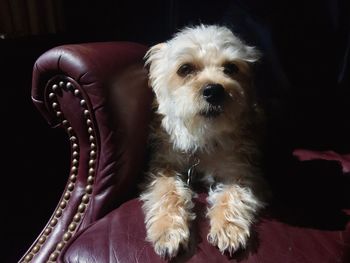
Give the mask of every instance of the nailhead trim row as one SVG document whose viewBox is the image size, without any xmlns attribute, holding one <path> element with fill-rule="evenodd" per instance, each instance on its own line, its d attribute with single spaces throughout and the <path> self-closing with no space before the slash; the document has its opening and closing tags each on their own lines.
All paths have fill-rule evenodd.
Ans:
<svg viewBox="0 0 350 263">
<path fill-rule="evenodd" d="M 66 244 L 72 237 L 75 233 L 91 198 L 91 195 L 93 191 L 93 184 L 95 180 L 96 148 L 96 138 L 91 119 L 91 115 L 87 107 L 87 103 L 79 89 L 75 88 L 71 82 L 60 80 L 59 82 L 51 85 L 48 97 L 51 107 L 57 117 L 59 118 L 62 125 L 67 131 L 71 145 L 72 153 L 71 169 L 69 179 L 69 181 L 58 207 L 57 207 L 51 220 L 30 252 L 25 255 L 23 262 L 30 262 L 39 251 L 57 224 L 59 219 L 62 215 L 70 199 L 72 191 L 74 190 L 78 172 L 79 164 L 79 143 L 74 131 L 69 122 L 64 117 L 57 99 L 57 94 L 60 90 L 73 93 L 80 101 L 80 105 L 83 109 L 83 113 L 87 126 L 87 132 L 89 135 L 90 148 L 89 152 L 88 173 L 87 184 L 85 188 L 85 192 L 81 199 L 81 201 L 77 208 L 77 210 L 70 223 L 62 236 L 61 240 L 57 243 L 55 248 L 49 256 L 47 262 L 56 262 L 60 253 Z"/>
</svg>

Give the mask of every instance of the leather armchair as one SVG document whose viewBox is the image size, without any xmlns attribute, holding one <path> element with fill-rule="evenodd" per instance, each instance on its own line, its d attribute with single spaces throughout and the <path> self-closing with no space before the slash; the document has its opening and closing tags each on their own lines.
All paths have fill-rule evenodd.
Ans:
<svg viewBox="0 0 350 263">
<path fill-rule="evenodd" d="M 71 167 L 66 187 L 51 218 L 38 237 L 19 262 L 145 262 L 149 263 L 165 262 L 153 252 L 153 248 L 145 240 L 145 231 L 142 211 L 137 196 L 137 185 L 147 164 L 147 152 L 146 141 L 151 112 L 152 93 L 147 84 L 147 73 L 143 66 L 143 56 L 148 48 L 136 43 L 120 42 L 105 42 L 60 46 L 48 51 L 40 57 L 34 65 L 32 89 L 32 100 L 49 124 L 66 130 L 71 146 Z M 282 198 L 273 202 L 256 225 L 251 244 L 245 251 L 239 251 L 231 258 L 227 255 L 223 255 L 214 247 L 207 243 L 208 224 L 205 217 L 206 194 L 198 194 L 195 209 L 198 215 L 193 227 L 194 243 L 190 245 L 189 251 L 176 258 L 173 262 L 344 262 L 350 262 L 349 249 L 350 245 L 349 202 L 344 202 L 350 195 L 345 186 L 349 186 L 348 177 L 344 176 L 337 165 L 330 165 L 324 161 L 313 161 L 304 163 L 294 160 L 292 167 L 285 167 L 281 173 L 285 174 L 284 186 L 294 189 L 286 192 L 299 202 L 290 202 Z M 316 194 L 316 198 L 310 201 L 310 191 Z M 300 180 L 310 183 L 300 187 Z M 330 185 L 338 190 L 329 189 L 329 181 L 333 181 Z M 329 198 L 317 198 L 329 194 Z M 343 157 L 342 162 L 350 162 Z M 304 198 L 308 198 L 313 208 Z M 321 183 L 315 185 L 315 180 Z"/>
</svg>

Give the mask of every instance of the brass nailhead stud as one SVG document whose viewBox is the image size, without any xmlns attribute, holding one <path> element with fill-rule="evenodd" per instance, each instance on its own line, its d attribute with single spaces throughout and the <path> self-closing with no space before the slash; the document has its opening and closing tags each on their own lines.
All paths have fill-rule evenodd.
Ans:
<svg viewBox="0 0 350 263">
<path fill-rule="evenodd" d="M 61 201 L 60 203 L 60 207 L 63 209 L 66 207 L 67 203 L 66 201 Z"/>
<path fill-rule="evenodd" d="M 81 218 L 81 215 L 80 214 L 76 214 L 73 218 L 73 219 L 75 222 L 79 222 Z"/>
<path fill-rule="evenodd" d="M 76 174 L 72 174 L 70 177 L 70 180 L 73 182 L 77 181 L 76 180 L 76 176 L 77 178 Z"/>
<path fill-rule="evenodd" d="M 57 247 L 57 250 L 61 251 L 65 244 L 64 242 L 59 242 L 56 247 Z"/>
<path fill-rule="evenodd" d="M 85 211 L 86 206 L 84 204 L 80 204 L 78 207 L 78 211 L 81 212 L 81 213 Z"/>
<path fill-rule="evenodd" d="M 44 232 L 45 235 L 49 235 L 51 233 L 52 229 L 51 227 L 47 227 Z"/>
<path fill-rule="evenodd" d="M 68 192 L 67 191 L 64 195 L 64 199 L 67 200 L 69 200 L 70 196 L 70 193 Z"/>
<path fill-rule="evenodd" d="M 70 231 L 74 231 L 76 228 L 77 224 L 75 223 L 71 223 L 68 228 L 69 228 Z"/>
<path fill-rule="evenodd" d="M 33 254 L 28 254 L 25 258 L 25 259 L 27 262 L 31 260 L 33 258 Z"/>
<path fill-rule="evenodd" d="M 54 218 L 50 221 L 50 225 L 53 227 L 57 224 L 58 220 L 55 218 Z"/>
<path fill-rule="evenodd" d="M 89 159 L 89 166 L 91 167 L 95 165 L 95 160 L 91 159 L 90 161 Z"/>
<path fill-rule="evenodd" d="M 71 238 L 72 234 L 70 232 L 66 232 L 63 236 L 63 240 L 67 241 Z"/>
<path fill-rule="evenodd" d="M 82 202 L 86 204 L 88 203 L 90 198 L 89 197 L 87 194 L 85 194 L 82 199 Z"/>
<path fill-rule="evenodd" d="M 39 245 L 35 245 L 32 250 L 32 251 L 34 254 L 38 252 L 40 250 L 40 246 Z"/>
<path fill-rule="evenodd" d="M 69 183 L 67 187 L 68 190 L 71 191 L 74 189 L 74 183 Z"/>
<path fill-rule="evenodd" d="M 87 185 L 85 188 L 85 191 L 90 194 L 92 193 L 92 186 L 91 185 Z"/>
<path fill-rule="evenodd" d="M 93 184 L 94 180 L 94 177 L 90 175 L 89 177 L 88 175 L 87 181 L 89 184 Z"/>
<path fill-rule="evenodd" d="M 57 252 L 53 252 L 50 256 L 49 258 L 52 262 L 53 261 L 57 260 L 58 256 L 58 253 Z"/>
<path fill-rule="evenodd" d="M 45 236 L 41 236 L 38 241 L 39 244 L 43 244 L 46 240 L 46 237 Z"/>
<path fill-rule="evenodd" d="M 77 171 L 77 167 L 76 166 L 72 166 L 71 171 L 73 173 L 75 173 Z"/>
<path fill-rule="evenodd" d="M 55 214 L 55 216 L 59 218 L 62 214 L 62 210 L 60 209 L 58 209 Z"/>
<path fill-rule="evenodd" d="M 71 90 L 73 87 L 72 83 L 68 82 L 67 81 L 66 88 L 69 90 Z"/>
</svg>

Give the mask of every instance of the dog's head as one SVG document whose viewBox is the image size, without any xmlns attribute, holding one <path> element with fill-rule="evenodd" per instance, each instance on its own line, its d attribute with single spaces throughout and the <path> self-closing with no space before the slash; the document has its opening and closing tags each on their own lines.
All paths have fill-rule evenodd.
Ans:
<svg viewBox="0 0 350 263">
<path fill-rule="evenodd" d="M 230 130 L 236 126 L 240 115 L 254 105 L 251 87 L 250 64 L 258 60 L 259 54 L 255 48 L 246 45 L 226 27 L 202 25 L 185 29 L 176 34 L 171 40 L 154 46 L 148 51 L 145 58 L 150 71 L 150 84 L 155 93 L 158 105 L 158 113 L 166 117 L 173 122 L 182 122 L 191 134 L 195 135 L 207 128 L 217 133 Z"/>
</svg>

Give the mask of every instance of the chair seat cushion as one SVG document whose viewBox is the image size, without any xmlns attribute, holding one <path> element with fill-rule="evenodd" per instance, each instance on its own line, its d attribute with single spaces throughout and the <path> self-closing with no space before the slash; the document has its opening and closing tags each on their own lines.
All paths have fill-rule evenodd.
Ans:
<svg viewBox="0 0 350 263">
<path fill-rule="evenodd" d="M 195 199 L 197 218 L 193 225 L 193 235 L 195 240 L 189 252 L 181 254 L 174 262 L 223 262 L 275 263 L 286 262 L 291 263 L 316 262 L 320 263 L 325 262 L 349 262 L 349 218 L 347 214 L 343 213 L 341 219 L 337 218 L 327 226 L 322 224 L 314 227 L 311 220 L 302 218 L 309 213 L 297 208 L 288 208 L 282 205 L 273 205 L 264 212 L 259 222 L 255 225 L 249 246 L 246 250 L 238 251 L 231 257 L 221 254 L 217 248 L 209 244 L 206 238 L 209 226 L 208 221 L 205 217 L 206 205 L 206 194 L 201 194 Z M 61 255 L 61 261 L 66 262 L 97 262 L 101 263 L 108 262 L 117 262 L 126 263 L 130 262 L 149 263 L 166 262 L 155 254 L 151 245 L 145 241 L 146 232 L 143 221 L 144 217 L 141 207 L 141 202 L 136 198 L 123 205 L 75 236 L 68 248 Z M 304 226 L 296 222 L 305 222 Z M 291 219 L 288 223 L 284 218 Z"/>
</svg>

